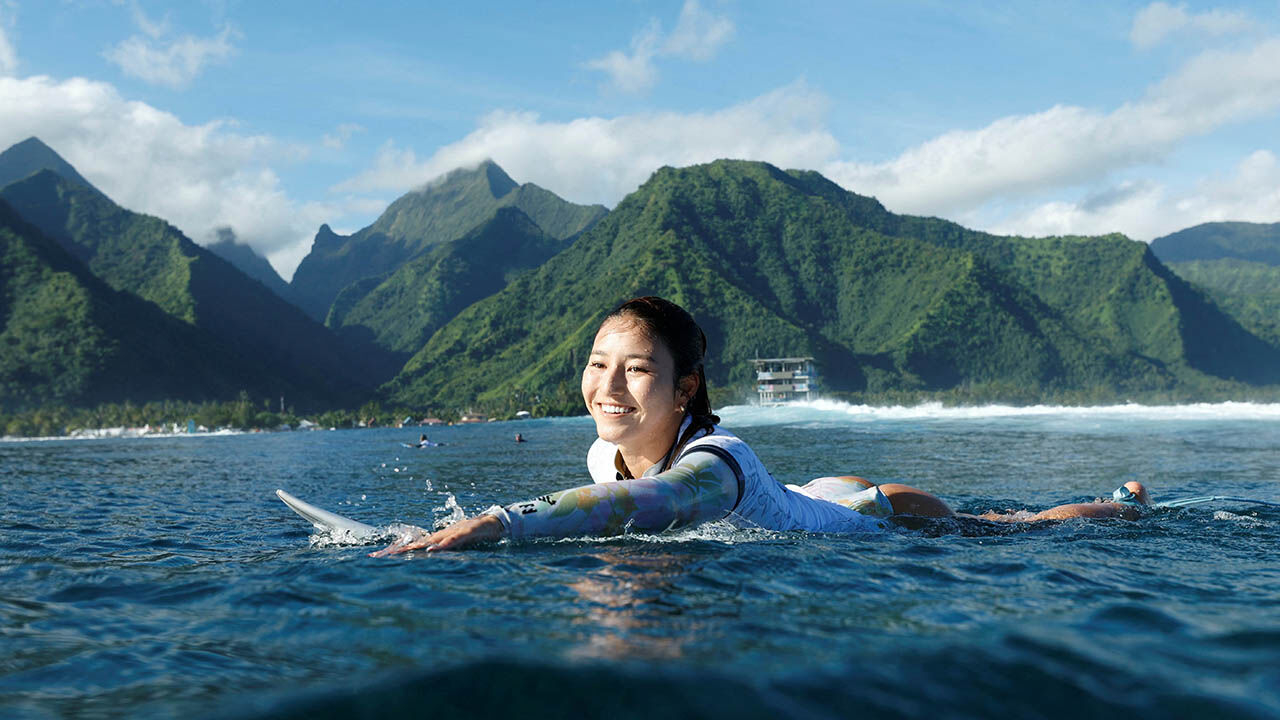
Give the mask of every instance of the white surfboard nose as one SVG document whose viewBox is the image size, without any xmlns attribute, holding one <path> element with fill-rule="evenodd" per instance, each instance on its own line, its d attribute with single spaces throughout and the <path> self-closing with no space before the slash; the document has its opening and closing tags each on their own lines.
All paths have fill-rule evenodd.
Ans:
<svg viewBox="0 0 1280 720">
<path fill-rule="evenodd" d="M 381 533 L 377 528 L 325 510 L 305 502 L 280 489 L 276 489 L 276 496 L 297 514 L 307 520 L 320 531 L 342 531 L 350 534 L 352 538 L 357 540 L 376 539 Z"/>
</svg>

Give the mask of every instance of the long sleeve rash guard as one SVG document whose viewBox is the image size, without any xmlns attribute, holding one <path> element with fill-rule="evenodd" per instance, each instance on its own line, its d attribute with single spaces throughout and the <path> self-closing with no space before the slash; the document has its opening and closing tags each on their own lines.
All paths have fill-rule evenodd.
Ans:
<svg viewBox="0 0 1280 720">
<path fill-rule="evenodd" d="M 746 443 L 718 427 L 689 442 L 667 471 L 656 466 L 637 479 L 621 479 L 614 471 L 616 446 L 598 439 L 587 459 L 595 484 L 563 491 L 487 511 L 501 520 L 511 538 L 608 536 L 631 532 L 655 533 L 723 519 L 738 527 L 847 533 L 875 532 L 886 526 L 881 519 L 893 511 L 886 497 L 876 488 L 865 488 L 833 478 L 820 478 L 804 486 L 784 485 L 773 478 Z"/>
</svg>

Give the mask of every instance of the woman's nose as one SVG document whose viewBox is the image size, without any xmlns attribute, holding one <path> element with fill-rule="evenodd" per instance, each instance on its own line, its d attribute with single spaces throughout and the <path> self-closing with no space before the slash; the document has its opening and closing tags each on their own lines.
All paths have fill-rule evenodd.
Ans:
<svg viewBox="0 0 1280 720">
<path fill-rule="evenodd" d="M 621 369 L 613 369 L 608 372 L 605 381 L 606 387 L 611 393 L 625 388 L 626 384 L 625 377 L 625 371 Z"/>
</svg>

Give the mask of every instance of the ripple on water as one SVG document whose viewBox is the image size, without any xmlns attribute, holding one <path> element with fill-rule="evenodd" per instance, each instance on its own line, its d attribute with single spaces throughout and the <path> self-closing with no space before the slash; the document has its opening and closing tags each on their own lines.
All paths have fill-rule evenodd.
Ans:
<svg viewBox="0 0 1280 720">
<path fill-rule="evenodd" d="M 6 493 L 0 516 L 0 717 L 205 716 L 355 717 L 363 713 L 478 717 L 528 707 L 579 713 L 602 707 L 612 717 L 688 714 L 690 708 L 743 717 L 813 716 L 970 717 L 1263 717 L 1280 715 L 1280 574 L 1275 569 L 1280 511 L 1227 504 L 1158 513 L 1138 523 L 1048 523 L 1032 526 L 915 521 L 876 536 L 849 537 L 742 531 L 718 525 L 663 535 L 501 545 L 470 553 L 368 559 L 369 547 L 311 547 L 309 529 L 271 496 L 277 486 L 369 522 L 421 525 L 573 484 L 591 433 L 591 423 L 571 419 L 522 425 L 530 444 L 512 447 L 506 426 L 441 428 L 449 452 L 401 458 L 397 430 L 195 439 L 0 445 Z M 1256 421 L 1208 432 L 1205 419 L 1161 429 L 1155 420 L 1046 417 L 929 418 L 754 424 L 750 438 L 785 483 L 803 480 L 817 455 L 876 479 L 913 479 L 971 507 L 1041 507 L 1103 494 L 1127 473 L 1160 472 L 1159 498 L 1218 493 L 1271 498 L 1280 430 Z"/>
</svg>

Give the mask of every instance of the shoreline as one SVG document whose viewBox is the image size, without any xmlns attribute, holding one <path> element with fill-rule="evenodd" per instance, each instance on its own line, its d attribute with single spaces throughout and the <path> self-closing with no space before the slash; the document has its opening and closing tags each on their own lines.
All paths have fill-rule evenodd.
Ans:
<svg viewBox="0 0 1280 720">
<path fill-rule="evenodd" d="M 951 405 L 935 400 L 927 400 L 912 405 L 896 404 L 874 405 L 853 403 L 837 399 L 820 399 L 766 406 L 743 404 L 726 405 L 715 410 L 730 423 L 737 424 L 763 419 L 777 421 L 804 414 L 807 418 L 793 417 L 794 420 L 813 419 L 815 415 L 866 421 L 923 420 L 979 420 L 1053 418 L 1133 419 L 1151 421 L 1280 421 L 1280 402 L 1229 401 L 1168 404 L 1147 404 L 1132 402 L 1102 405 L 1055 405 L 1051 404 L 1017 405 L 998 403 L 975 405 Z M 0 435 L 0 443 L 44 442 L 78 440 L 202 438 L 289 432 L 328 432 L 336 429 L 316 426 L 308 428 L 278 429 L 249 429 L 223 428 L 192 433 L 143 427 L 137 428 L 115 427 L 77 430 L 61 435 L 24 436 Z M 391 426 L 380 426 L 373 428 L 356 427 L 340 429 L 404 429 Z M 550 418 L 579 416 L 544 416 Z"/>
</svg>

